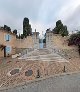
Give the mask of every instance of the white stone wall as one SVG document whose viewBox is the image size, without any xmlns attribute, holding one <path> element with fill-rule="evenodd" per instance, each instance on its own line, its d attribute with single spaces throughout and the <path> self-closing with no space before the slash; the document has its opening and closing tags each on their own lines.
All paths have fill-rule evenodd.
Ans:
<svg viewBox="0 0 80 92">
<path fill-rule="evenodd" d="M 46 47 L 48 48 L 52 48 L 53 44 L 53 33 L 51 32 L 46 32 Z"/>
<path fill-rule="evenodd" d="M 39 35 L 36 36 L 35 34 L 33 35 L 32 36 L 34 45 L 34 49 L 39 49 Z"/>
</svg>

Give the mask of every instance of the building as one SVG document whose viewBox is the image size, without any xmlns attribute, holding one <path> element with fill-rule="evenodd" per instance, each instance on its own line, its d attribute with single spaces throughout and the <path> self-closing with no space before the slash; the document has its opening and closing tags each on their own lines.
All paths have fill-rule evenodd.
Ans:
<svg viewBox="0 0 80 92">
<path fill-rule="evenodd" d="M 15 43 L 16 39 L 16 35 L 11 32 L 5 31 L 7 30 L 0 29 L 0 57 L 5 57 L 9 55 L 14 54 Z"/>
<path fill-rule="evenodd" d="M 0 29 L 0 57 L 4 57 L 13 55 L 14 54 L 19 53 L 16 51 L 20 51 L 19 52 L 25 49 L 33 48 L 34 49 L 39 49 L 39 32 L 33 32 L 32 36 L 27 36 L 26 38 L 22 39 L 17 39 L 15 34 L 11 32 L 7 31 L 3 29 Z"/>
</svg>

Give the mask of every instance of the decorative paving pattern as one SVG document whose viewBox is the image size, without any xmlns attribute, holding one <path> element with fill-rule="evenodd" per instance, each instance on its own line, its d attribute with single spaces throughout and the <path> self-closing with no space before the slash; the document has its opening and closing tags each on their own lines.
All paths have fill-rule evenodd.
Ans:
<svg viewBox="0 0 80 92">
<path fill-rule="evenodd" d="M 25 76 L 31 76 L 33 73 L 33 71 L 31 70 L 29 70 L 25 72 Z"/>
<path fill-rule="evenodd" d="M 19 73 L 19 69 L 15 69 L 10 72 L 11 75 L 15 75 L 15 74 Z"/>
<path fill-rule="evenodd" d="M 7 87 L 11 85 L 15 85 L 23 82 L 31 80 L 35 80 L 37 78 L 43 78 L 43 77 L 61 73 L 65 73 L 63 72 L 64 68 L 65 65 L 65 72 L 69 72 L 80 71 L 80 59 L 77 58 L 78 60 L 77 59 L 75 63 L 75 59 L 73 63 L 72 61 L 74 60 L 72 60 L 69 62 L 67 62 L 64 58 L 59 55 L 55 53 L 52 53 L 46 49 L 42 49 L 44 50 L 37 50 L 31 53 L 31 56 L 29 53 L 29 56 L 24 55 L 28 58 L 26 59 L 21 59 L 17 60 L 17 59 L 12 62 L 6 63 L 5 62 L 2 66 L 1 64 L 0 71 L 0 87 Z M 6 75 L 8 75 L 9 73 L 9 76 Z M 7 73 L 8 71 L 8 74 Z"/>
<path fill-rule="evenodd" d="M 22 68 L 14 68 L 9 71 L 8 72 L 7 74 L 9 77 L 19 74 Z"/>
</svg>

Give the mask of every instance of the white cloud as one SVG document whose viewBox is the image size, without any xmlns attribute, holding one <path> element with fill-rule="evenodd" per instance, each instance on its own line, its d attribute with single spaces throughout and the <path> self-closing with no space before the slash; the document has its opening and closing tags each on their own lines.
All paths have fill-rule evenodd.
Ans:
<svg viewBox="0 0 80 92">
<path fill-rule="evenodd" d="M 41 34 L 42 32 L 40 31 L 45 31 L 46 29 L 52 27 L 50 28 L 54 27 L 55 24 L 58 19 L 61 19 L 62 20 L 64 24 L 69 25 L 67 26 L 71 29 L 72 27 L 72 29 L 79 26 L 80 25 L 79 18 L 80 12 L 80 8 L 78 7 L 80 4 L 80 0 L 33 0 L 35 1 L 31 0 L 10 0 L 4 1 L 6 0 L 1 0 L 0 3 L 0 25 L 2 25 L 6 24 L 12 28 L 13 29 L 17 29 L 21 32 L 22 32 L 22 28 L 23 20 L 24 17 L 28 17 L 30 20 L 31 26 L 32 24 L 33 32 L 36 28 Z"/>
<path fill-rule="evenodd" d="M 39 22 L 30 22 L 31 25 L 33 29 L 33 33 L 34 32 L 36 28 L 36 31 L 40 32 L 41 35 L 43 31 L 44 34 L 46 30 L 47 29 L 51 26 L 50 25 L 46 25 Z"/>
<path fill-rule="evenodd" d="M 69 3 L 67 5 L 63 6 L 61 10 L 60 11 L 59 15 L 64 21 L 68 19 L 67 18 L 71 16 L 74 12 L 80 3 L 80 1 L 78 0 L 73 0 L 69 1 Z"/>
</svg>

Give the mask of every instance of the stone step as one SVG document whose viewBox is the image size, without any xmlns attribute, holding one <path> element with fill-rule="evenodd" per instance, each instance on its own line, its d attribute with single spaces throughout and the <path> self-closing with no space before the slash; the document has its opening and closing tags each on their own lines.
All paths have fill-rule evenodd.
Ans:
<svg viewBox="0 0 80 92">
<path fill-rule="evenodd" d="M 31 52 L 30 53 L 23 56 L 18 59 L 20 59 L 33 60 L 37 60 L 41 61 L 39 60 L 44 61 L 49 61 L 62 62 L 70 62 L 68 61 L 59 55 L 53 52 L 51 53 L 52 52 L 46 49 L 38 49 L 40 50 L 36 50 Z"/>
<path fill-rule="evenodd" d="M 41 61 L 52 62 L 70 62 L 66 60 L 53 60 L 47 59 L 49 60 L 45 59 L 27 59 L 25 60 L 37 61 Z"/>
</svg>

